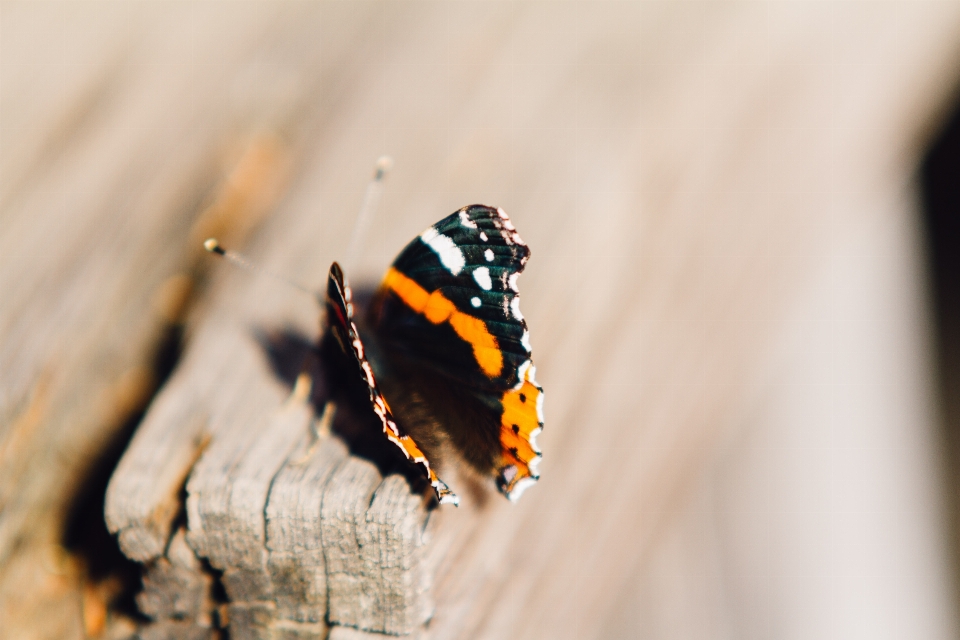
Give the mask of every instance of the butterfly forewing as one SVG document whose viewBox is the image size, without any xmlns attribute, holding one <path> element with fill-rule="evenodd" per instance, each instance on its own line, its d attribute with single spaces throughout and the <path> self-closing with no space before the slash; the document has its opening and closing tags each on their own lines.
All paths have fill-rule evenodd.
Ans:
<svg viewBox="0 0 960 640">
<path fill-rule="evenodd" d="M 536 439 L 542 427 L 542 390 L 535 380 L 527 324 L 520 311 L 517 279 L 531 253 L 502 209 L 475 205 L 459 210 L 429 228 L 403 250 L 388 271 L 371 313 L 371 323 L 385 347 L 395 358 L 429 371 L 441 381 L 424 390 L 434 403 L 461 402 L 461 424 L 447 424 L 453 440 L 468 449 L 488 447 L 491 451 L 464 451 L 465 457 L 483 472 L 496 472 L 499 489 L 513 500 L 536 479 L 540 453 Z"/>
</svg>

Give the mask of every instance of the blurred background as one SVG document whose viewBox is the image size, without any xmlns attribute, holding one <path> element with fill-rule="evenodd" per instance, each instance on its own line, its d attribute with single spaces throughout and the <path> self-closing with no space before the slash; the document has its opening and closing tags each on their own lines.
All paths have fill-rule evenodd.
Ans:
<svg viewBox="0 0 960 640">
<path fill-rule="evenodd" d="M 226 273 L 199 250 L 210 234 L 301 282 L 321 283 L 330 260 L 343 255 L 374 160 L 389 153 L 395 164 L 353 280 L 375 281 L 410 237 L 468 202 L 503 206 L 533 251 L 520 285 L 546 403 L 543 478 L 516 506 L 498 503 L 479 515 L 471 537 L 437 575 L 437 614 L 429 635 L 440 638 L 952 638 L 960 636 L 957 575 L 960 438 L 960 115 L 960 4 L 949 2 L 324 2 L 0 3 L 0 636 L 7 638 L 128 637 L 143 620 L 132 605 L 140 568 L 124 559 L 103 523 L 104 491 L 116 463 L 165 380 L 185 368 L 211 366 L 194 354 L 217 328 L 217 308 L 259 325 L 316 333 L 317 308 L 276 285 Z"/>
</svg>

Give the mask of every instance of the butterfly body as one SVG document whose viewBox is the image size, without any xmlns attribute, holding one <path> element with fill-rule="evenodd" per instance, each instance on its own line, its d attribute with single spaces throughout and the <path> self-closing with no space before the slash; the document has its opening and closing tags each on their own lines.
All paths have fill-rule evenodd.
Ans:
<svg viewBox="0 0 960 640">
<path fill-rule="evenodd" d="M 499 490 L 513 501 L 538 478 L 537 468 L 541 455 L 535 439 L 542 428 L 542 390 L 535 381 L 527 325 L 520 311 L 517 279 L 530 254 L 503 210 L 479 205 L 465 207 L 435 224 L 406 246 L 389 269 L 359 329 L 349 289 L 339 265 L 333 264 L 328 280 L 326 310 L 328 336 L 332 336 L 343 353 L 332 357 L 341 361 L 341 371 L 351 369 L 360 381 L 347 379 L 342 392 L 350 394 L 354 405 L 362 403 L 363 394 L 389 440 L 416 466 L 432 486 L 440 502 L 457 503 L 457 499 L 431 466 L 445 446 L 453 447 L 469 465 L 482 474 L 495 476 Z"/>
</svg>

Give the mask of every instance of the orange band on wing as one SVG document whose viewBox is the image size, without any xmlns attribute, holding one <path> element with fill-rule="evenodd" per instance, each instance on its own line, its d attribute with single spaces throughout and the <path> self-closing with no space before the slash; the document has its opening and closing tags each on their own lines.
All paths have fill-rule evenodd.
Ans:
<svg viewBox="0 0 960 640">
<path fill-rule="evenodd" d="M 408 436 L 401 436 L 397 438 L 398 442 L 407 454 L 408 458 L 418 462 L 425 459 L 425 456 L 413 440 L 413 439 Z"/>
<path fill-rule="evenodd" d="M 501 419 L 501 441 L 504 451 L 515 449 L 514 457 L 518 458 L 521 462 L 527 463 L 539 455 L 539 451 L 536 447 L 534 439 L 541 425 L 537 409 L 537 405 L 541 391 L 531 379 L 529 373 L 518 388 L 509 390 L 502 396 L 503 413 Z"/>
<path fill-rule="evenodd" d="M 442 295 L 439 290 L 428 292 L 413 280 L 391 267 L 384 278 L 383 285 L 394 293 L 410 308 L 426 317 L 432 324 L 439 324 L 445 321 L 449 323 L 458 336 L 470 344 L 475 358 L 483 371 L 488 377 L 493 378 L 501 375 L 503 364 L 503 356 L 499 349 L 496 339 L 487 329 L 485 323 L 481 320 L 459 311 L 453 303 Z"/>
<path fill-rule="evenodd" d="M 500 470 L 505 476 L 504 492 L 510 497 L 513 490 L 525 478 L 538 479 L 536 468 L 541 456 L 536 443 L 536 438 L 542 428 L 539 406 L 542 401 L 542 389 L 535 383 L 532 364 L 522 368 L 523 382 L 517 388 L 506 391 L 502 397 L 503 412 L 501 418 L 501 455 Z M 508 467 L 513 469 L 509 475 L 503 473 Z"/>
</svg>

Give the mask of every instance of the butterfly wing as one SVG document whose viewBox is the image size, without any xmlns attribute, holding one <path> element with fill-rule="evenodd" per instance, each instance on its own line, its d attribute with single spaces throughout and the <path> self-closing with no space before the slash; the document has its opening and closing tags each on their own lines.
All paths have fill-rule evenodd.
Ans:
<svg viewBox="0 0 960 640">
<path fill-rule="evenodd" d="M 361 377 L 367 386 L 372 407 L 382 424 L 383 431 L 387 438 L 401 450 L 406 458 L 419 467 L 434 489 L 441 504 L 446 503 L 458 504 L 459 499 L 437 475 L 430 466 L 429 461 L 411 437 L 402 432 L 381 392 L 374 376 L 373 370 L 366 356 L 364 346 L 353 319 L 353 308 L 351 291 L 345 280 L 341 269 L 337 263 L 332 264 L 328 278 L 326 308 L 328 329 L 346 353 L 353 356 L 359 368 Z"/>
<path fill-rule="evenodd" d="M 502 209 L 473 204 L 456 212 L 427 229 L 401 252 L 385 276 L 370 322 L 395 360 L 412 363 L 417 371 L 427 371 L 435 384 L 421 385 L 439 408 L 445 406 L 452 438 L 478 470 L 496 473 L 499 490 L 513 501 L 538 478 L 537 468 L 541 455 L 535 439 L 542 429 L 542 388 L 536 383 L 526 322 L 520 312 L 517 279 L 531 253 Z"/>
</svg>

